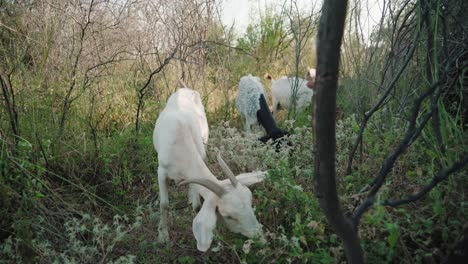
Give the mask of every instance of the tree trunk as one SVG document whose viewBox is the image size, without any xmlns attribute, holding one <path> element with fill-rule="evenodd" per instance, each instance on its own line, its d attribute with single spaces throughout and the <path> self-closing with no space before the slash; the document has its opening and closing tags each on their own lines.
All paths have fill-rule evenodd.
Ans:
<svg viewBox="0 0 468 264">
<path fill-rule="evenodd" d="M 325 0 L 323 6 L 318 35 L 317 58 L 317 79 L 316 88 L 317 92 L 316 97 L 316 138 L 314 138 L 314 143 L 316 152 L 315 167 L 315 175 L 317 183 L 317 188 L 316 188 L 321 206 L 331 226 L 338 236 L 342 239 L 347 259 L 349 263 L 363 263 L 363 256 L 357 231 L 349 219 L 345 217 L 340 205 L 336 187 L 335 153 L 336 149 L 335 126 L 336 92 L 339 67 L 340 51 L 346 14 L 347 0 Z"/>
</svg>

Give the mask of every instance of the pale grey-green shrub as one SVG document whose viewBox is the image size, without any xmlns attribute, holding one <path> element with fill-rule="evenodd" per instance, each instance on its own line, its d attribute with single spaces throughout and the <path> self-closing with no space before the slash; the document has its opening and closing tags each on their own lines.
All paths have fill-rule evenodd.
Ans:
<svg viewBox="0 0 468 264">
<path fill-rule="evenodd" d="M 112 223 L 108 224 L 103 222 L 99 217 L 84 214 L 79 218 L 74 217 L 66 221 L 63 226 L 64 234 L 55 234 L 60 238 L 59 245 L 56 244 L 52 236 L 48 235 L 48 230 L 44 229 L 45 224 L 41 224 L 35 239 L 31 240 L 31 246 L 37 255 L 40 263 L 135 263 L 135 256 L 128 254 L 124 256 L 112 257 L 113 250 L 118 243 L 125 243 L 126 235 L 140 228 L 142 223 L 141 210 L 137 210 L 137 214 L 130 220 L 128 216 L 114 215 Z M 19 253 L 18 247 L 22 241 L 20 239 L 10 236 L 0 247 L 1 252 L 4 260 L 13 263 L 21 263 L 25 261 Z"/>
</svg>

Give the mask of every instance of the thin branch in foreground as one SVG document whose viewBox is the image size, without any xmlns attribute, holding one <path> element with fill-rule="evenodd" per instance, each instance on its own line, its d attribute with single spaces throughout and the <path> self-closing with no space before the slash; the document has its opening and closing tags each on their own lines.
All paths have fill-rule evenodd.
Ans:
<svg viewBox="0 0 468 264">
<path fill-rule="evenodd" d="M 364 119 L 361 124 L 357 137 L 349 154 L 347 167 L 346 171 L 346 175 L 351 174 L 352 170 L 352 165 L 355 153 L 359 145 L 362 140 L 363 134 L 368 122 L 374 113 L 378 111 L 387 98 L 393 90 L 405 70 L 408 66 L 412 59 L 416 49 L 418 47 L 417 42 L 419 38 L 420 34 L 419 29 L 415 34 L 413 42 L 413 46 L 409 52 L 405 61 L 396 75 L 386 89 L 384 93 L 378 102 L 368 111 L 364 115 Z"/>
<path fill-rule="evenodd" d="M 176 54 L 178 50 L 178 47 L 176 47 L 171 53 L 171 54 L 164 59 L 162 64 L 161 65 L 151 72 L 147 80 L 143 86 L 139 91 L 140 94 L 143 94 L 145 90 L 149 85 L 151 81 L 154 76 L 155 75 L 163 70 L 164 68 L 171 60 Z"/>
<path fill-rule="evenodd" d="M 388 200 L 382 203 L 383 205 L 395 207 L 405 204 L 417 201 L 423 197 L 441 182 L 447 179 L 449 175 L 454 173 L 465 167 L 468 163 L 468 155 L 465 154 L 460 160 L 454 163 L 451 167 L 440 170 L 436 176 L 434 176 L 431 182 L 425 186 L 418 192 L 407 197 L 403 199 L 397 200 Z"/>
<path fill-rule="evenodd" d="M 143 99 L 145 95 L 145 92 L 151 82 L 153 77 L 164 69 L 171 61 L 175 56 L 178 50 L 179 50 L 179 46 L 176 46 L 173 50 L 163 61 L 156 69 L 151 72 L 147 80 L 143 86 L 138 91 L 138 96 L 136 117 L 135 124 L 135 133 L 138 134 L 140 129 L 140 116 L 142 111 L 143 105 Z"/>
<path fill-rule="evenodd" d="M 370 185 L 371 189 L 367 197 L 357 208 L 354 212 L 352 217 L 354 226 L 357 227 L 359 223 L 361 216 L 374 204 L 375 196 L 385 181 L 389 173 L 397 160 L 415 140 L 419 135 L 426 124 L 435 108 L 436 100 L 433 99 L 431 103 L 431 108 L 428 112 L 422 119 L 422 120 L 418 126 L 416 125 L 422 102 L 436 91 L 440 84 L 438 81 L 432 85 L 420 96 L 414 101 L 413 108 L 407 131 L 406 132 L 404 137 L 392 152 L 383 162 L 378 174 Z"/>
</svg>

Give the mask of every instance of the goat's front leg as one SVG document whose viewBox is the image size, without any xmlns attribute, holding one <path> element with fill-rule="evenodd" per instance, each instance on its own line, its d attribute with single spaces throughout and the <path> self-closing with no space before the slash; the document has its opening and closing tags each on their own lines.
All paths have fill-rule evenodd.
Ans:
<svg viewBox="0 0 468 264">
<path fill-rule="evenodd" d="M 245 123 L 246 131 L 247 135 L 250 135 L 252 133 L 251 129 L 251 125 L 252 125 L 247 119 L 246 117 L 246 125 Z"/>
<path fill-rule="evenodd" d="M 277 112 L 278 108 L 278 102 L 274 96 L 272 98 L 272 107 L 271 112 L 274 117 L 276 112 Z"/>
<path fill-rule="evenodd" d="M 189 184 L 189 190 L 188 194 L 189 198 L 189 203 L 192 204 L 192 207 L 194 211 L 199 208 L 201 204 L 200 200 L 200 196 L 197 187 L 193 184 Z"/>
<path fill-rule="evenodd" d="M 167 182 L 167 173 L 165 169 L 160 166 L 158 168 L 158 182 L 159 186 L 160 206 L 160 221 L 158 229 L 158 239 L 160 243 L 164 243 L 169 241 L 168 226 L 167 224 L 169 201 Z"/>
</svg>

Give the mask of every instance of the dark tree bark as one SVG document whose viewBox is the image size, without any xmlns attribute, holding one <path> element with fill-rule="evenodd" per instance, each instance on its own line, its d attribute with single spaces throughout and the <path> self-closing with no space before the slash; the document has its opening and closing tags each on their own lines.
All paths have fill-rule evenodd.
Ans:
<svg viewBox="0 0 468 264">
<path fill-rule="evenodd" d="M 346 255 L 349 263 L 363 263 L 363 256 L 359 238 L 357 232 L 350 219 L 345 216 L 339 202 L 336 185 L 335 154 L 336 149 L 335 126 L 336 93 L 339 68 L 340 50 L 345 23 L 347 0 L 328 0 L 324 1 L 318 34 L 317 59 L 317 79 L 316 88 L 317 92 L 316 97 L 316 138 L 314 138 L 314 143 L 316 152 L 315 169 L 315 175 L 317 183 L 317 194 L 322 208 L 329 222 L 333 229 L 343 242 Z"/>
<path fill-rule="evenodd" d="M 20 137 L 19 125 L 18 114 L 16 105 L 15 94 L 11 78 L 11 74 L 7 74 L 5 80 L 1 74 L 0 77 L 0 85 L 6 110 L 7 110 L 9 116 L 11 128 L 14 138 L 15 145 L 17 145 Z"/>
</svg>

